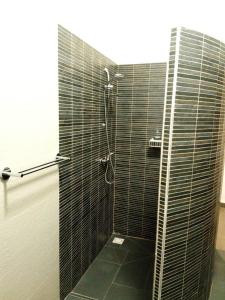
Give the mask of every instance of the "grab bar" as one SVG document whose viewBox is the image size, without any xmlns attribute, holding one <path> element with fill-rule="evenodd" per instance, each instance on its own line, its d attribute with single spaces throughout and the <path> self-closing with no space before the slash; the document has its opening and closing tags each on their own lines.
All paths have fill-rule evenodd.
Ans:
<svg viewBox="0 0 225 300">
<path fill-rule="evenodd" d="M 59 154 L 57 154 L 56 159 L 52 161 L 45 163 L 17 172 L 12 172 L 10 168 L 9 167 L 5 167 L 0 173 L 0 177 L 4 180 L 8 180 L 11 176 L 14 177 L 19 177 L 21 178 L 25 176 L 39 171 L 50 167 L 58 164 L 61 162 L 70 160 L 70 157 L 66 157 L 62 156 Z"/>
</svg>

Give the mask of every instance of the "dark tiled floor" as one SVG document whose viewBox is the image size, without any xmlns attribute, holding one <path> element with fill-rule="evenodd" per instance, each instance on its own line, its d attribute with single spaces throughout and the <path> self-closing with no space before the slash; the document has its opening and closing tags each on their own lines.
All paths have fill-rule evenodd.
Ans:
<svg viewBox="0 0 225 300">
<path fill-rule="evenodd" d="M 154 250 L 153 243 L 147 240 L 125 237 L 125 242 L 121 245 L 111 243 L 114 237 L 113 235 L 98 256 L 88 269 L 72 292 L 68 295 L 67 300 L 130 300 L 150 300 L 152 291 L 151 289 L 152 285 Z"/>
<path fill-rule="evenodd" d="M 153 261 L 153 257 L 154 249 L 153 245 L 150 241 L 124 237 L 125 241 L 123 245 L 112 244 L 112 237 L 86 272 L 81 279 L 70 295 L 67 296 L 66 300 L 146 300 L 150 300 L 152 291 Z M 209 300 L 225 300 L 225 251 L 217 250 L 215 256 L 215 263 L 213 281 L 211 295 Z"/>
<path fill-rule="evenodd" d="M 212 287 L 211 295 L 209 300 L 224 300 L 225 298 L 225 251 L 217 250 L 216 249 L 215 258 L 214 271 Z"/>
</svg>

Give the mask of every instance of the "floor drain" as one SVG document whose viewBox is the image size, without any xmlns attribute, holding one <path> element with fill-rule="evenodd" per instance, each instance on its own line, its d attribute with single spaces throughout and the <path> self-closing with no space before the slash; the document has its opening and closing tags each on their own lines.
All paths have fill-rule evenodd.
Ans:
<svg viewBox="0 0 225 300">
<path fill-rule="evenodd" d="M 113 241 L 112 242 L 112 243 L 122 245 L 124 241 L 124 239 L 122 238 L 114 237 Z"/>
</svg>

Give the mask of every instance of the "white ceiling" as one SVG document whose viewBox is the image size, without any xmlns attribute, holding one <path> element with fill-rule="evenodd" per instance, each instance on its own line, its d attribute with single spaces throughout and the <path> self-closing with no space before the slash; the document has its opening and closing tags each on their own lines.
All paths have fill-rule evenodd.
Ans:
<svg viewBox="0 0 225 300">
<path fill-rule="evenodd" d="M 175 0 L 166 1 L 160 0 L 110 0 L 85 0 L 79 1 L 69 0 L 59 1 L 58 17 L 59 24 L 63 25 L 104 54 L 118 63 L 137 63 L 166 61 L 168 57 L 168 51 L 170 36 L 170 28 L 178 26 L 183 26 L 203 32 L 225 41 L 225 23 L 223 6 L 222 5 L 223 1 L 214 0 L 209 2 L 200 0 L 187 0 L 189 1 Z"/>
<path fill-rule="evenodd" d="M 32 31 L 28 33 L 28 39 L 32 32 L 33 28 L 38 31 L 38 26 L 50 26 L 59 24 L 65 27 L 81 38 L 95 48 L 119 64 L 132 63 L 157 62 L 166 61 L 168 58 L 168 52 L 170 36 L 170 28 L 178 26 L 183 26 L 203 32 L 225 41 L 225 22 L 223 4 L 224 0 L 216 0 L 212 1 L 202 0 L 171 0 L 169 1 L 163 0 L 58 0 L 54 1 L 50 0 L 42 0 L 34 1 L 22 0 L 18 1 L 14 0 L 8 0 L 1 6 L 0 15 L 1 31 L 7 33 L 7 29 L 12 32 L 14 27 L 18 32 L 20 27 Z"/>
</svg>

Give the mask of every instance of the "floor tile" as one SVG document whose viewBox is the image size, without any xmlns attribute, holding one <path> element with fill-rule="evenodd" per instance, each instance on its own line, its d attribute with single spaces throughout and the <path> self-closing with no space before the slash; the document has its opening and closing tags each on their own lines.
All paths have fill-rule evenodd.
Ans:
<svg viewBox="0 0 225 300">
<path fill-rule="evenodd" d="M 224 251 L 219 251 L 217 250 L 215 254 L 214 268 L 213 273 L 213 285 L 217 288 L 221 286 L 224 286 L 225 278 L 225 264 L 224 257 L 225 259 Z"/>
<path fill-rule="evenodd" d="M 67 300 L 83 300 L 87 299 L 108 300 L 147 300 L 151 300 L 152 286 L 153 263 L 154 261 L 153 243 L 147 240 L 139 239 L 118 235 L 113 235 L 102 250 L 74 289 L 70 296 L 75 298 L 70 298 Z M 125 239 L 124 243 L 120 245 L 112 243 L 115 236 L 121 237 Z"/>
<path fill-rule="evenodd" d="M 154 269 L 154 267 L 150 267 L 150 269 L 147 276 L 146 281 L 146 282 L 145 288 L 147 289 L 151 289 L 152 291 L 153 285 Z"/>
<path fill-rule="evenodd" d="M 143 290 L 139 290 L 134 288 L 127 287 L 122 285 L 113 284 L 109 290 L 106 296 L 105 300 L 151 300 L 151 295 L 150 291 Z"/>
<path fill-rule="evenodd" d="M 224 300 L 225 298 L 225 289 L 222 290 L 218 289 L 220 290 L 216 289 L 212 289 L 212 290 L 209 300 Z"/>
<path fill-rule="evenodd" d="M 123 263 L 126 257 L 128 252 L 125 250 L 120 248 L 108 247 L 104 247 L 102 251 L 99 254 L 97 258 L 100 259 L 104 260 L 118 264 L 119 264 Z"/>
<path fill-rule="evenodd" d="M 82 298 L 78 296 L 71 294 L 70 294 L 64 299 L 67 300 L 87 300 L 84 298 Z"/>
<path fill-rule="evenodd" d="M 131 252 L 140 253 L 144 253 L 149 255 L 149 254 L 154 252 L 154 243 L 148 240 L 140 239 L 139 239 L 128 237 L 129 238 L 125 238 L 125 240 L 122 246 L 122 249 L 125 249 Z"/>
<path fill-rule="evenodd" d="M 215 253 L 214 270 L 213 276 L 212 289 L 211 294 L 209 300 L 224 300 L 225 298 L 225 283 L 224 285 L 225 279 L 225 251 L 218 250 L 217 249 Z"/>
<path fill-rule="evenodd" d="M 148 256 L 140 256 L 140 254 L 134 253 L 129 253 L 123 264 L 122 264 L 120 269 L 114 281 L 115 283 L 139 289 L 143 289 L 150 285 L 148 281 L 148 276 L 150 271 L 152 267 L 151 258 Z M 153 273 L 153 268 L 152 271 Z"/>
<path fill-rule="evenodd" d="M 74 287 L 73 293 L 79 295 L 84 295 L 88 297 L 93 298 L 100 300 L 103 299 L 112 282 L 112 281 L 116 274 L 119 268 L 119 265 L 109 262 L 101 260 L 96 259 L 91 265 L 90 267 L 83 276 L 75 288 Z"/>
</svg>

